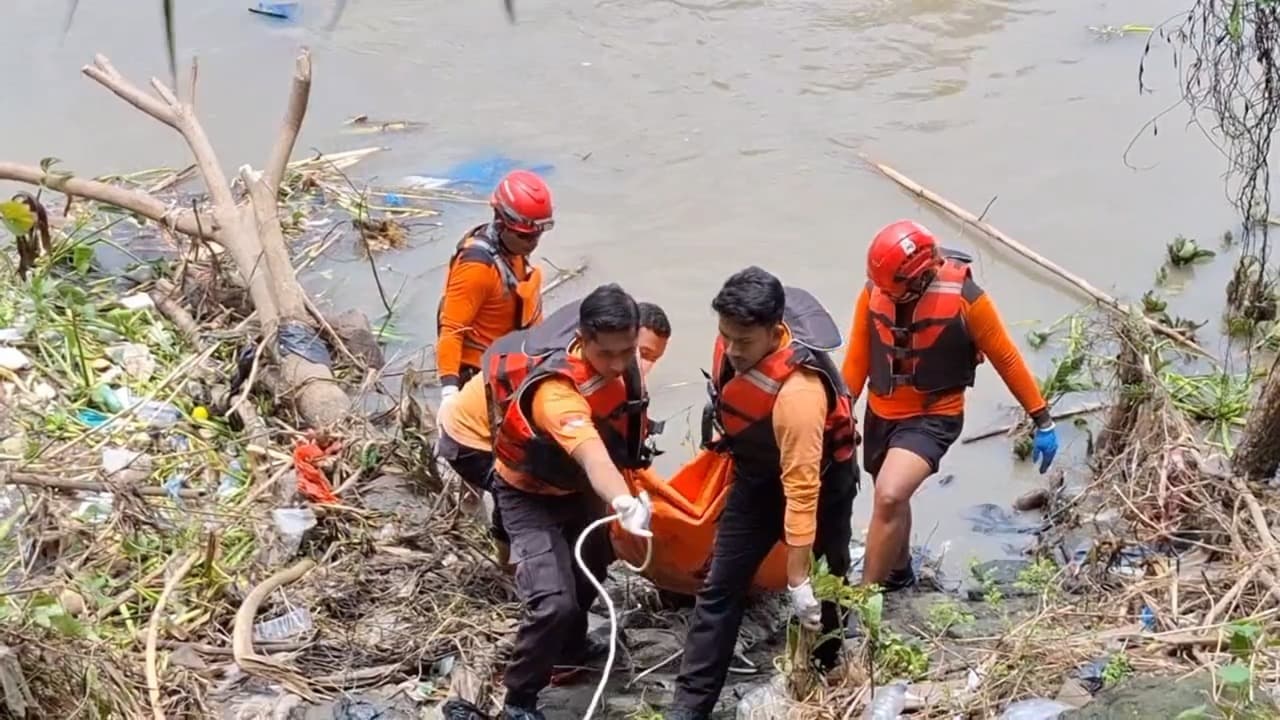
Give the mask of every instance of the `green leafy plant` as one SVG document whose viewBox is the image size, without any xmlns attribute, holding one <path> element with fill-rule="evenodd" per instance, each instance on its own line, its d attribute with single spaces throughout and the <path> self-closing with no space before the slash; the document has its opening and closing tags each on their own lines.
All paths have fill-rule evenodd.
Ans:
<svg viewBox="0 0 1280 720">
<path fill-rule="evenodd" d="M 980 562 L 974 558 L 970 560 L 969 568 L 972 575 L 979 583 L 983 591 L 983 601 L 994 607 L 999 607 L 1003 602 L 1005 598 L 993 573 L 989 571 L 981 571 L 979 568 Z"/>
<path fill-rule="evenodd" d="M 1183 375 L 1166 368 L 1159 377 L 1169 393 L 1174 406 L 1192 418 L 1209 426 L 1208 439 L 1220 445 L 1229 451 L 1232 447 L 1232 433 L 1235 428 L 1243 426 L 1252 404 L 1252 392 L 1251 379 L 1248 375 L 1217 372 L 1195 375 Z"/>
<path fill-rule="evenodd" d="M 1166 247 L 1167 262 L 1174 267 L 1184 267 L 1202 261 L 1211 259 L 1217 255 L 1214 251 L 1200 247 L 1196 240 L 1178 234 Z"/>
<path fill-rule="evenodd" d="M 855 613 L 866 636 L 873 661 L 880 675 L 915 679 L 923 676 L 928 671 L 929 655 L 917 640 L 904 638 L 888 629 L 883 623 L 884 597 L 879 586 L 850 585 L 831 573 L 825 559 L 811 564 L 811 579 L 816 597 L 822 601 L 832 601 Z M 838 629 L 834 634 L 842 638 L 843 630 Z M 818 642 L 828 639 L 823 636 Z"/>
<path fill-rule="evenodd" d="M 1053 583 L 1057 576 L 1059 570 L 1056 564 L 1050 559 L 1046 557 L 1040 557 L 1020 571 L 1015 581 L 1014 586 L 1022 590 L 1038 594 L 1050 591 L 1054 588 Z"/>
<path fill-rule="evenodd" d="M 1132 674 L 1132 667 L 1124 653 L 1116 653 L 1109 657 L 1101 672 L 1101 676 L 1104 687 L 1112 687 L 1121 682 Z"/>
<path fill-rule="evenodd" d="M 25 203 L 11 200 L 0 202 L 0 222 L 13 236 L 21 236 L 30 231 L 36 222 L 36 217 Z"/>
<path fill-rule="evenodd" d="M 944 633 L 952 627 L 964 627 L 975 623 L 975 616 L 966 610 L 953 600 L 945 600 L 934 604 L 930 608 L 927 622 L 931 629 L 938 633 Z"/>
</svg>

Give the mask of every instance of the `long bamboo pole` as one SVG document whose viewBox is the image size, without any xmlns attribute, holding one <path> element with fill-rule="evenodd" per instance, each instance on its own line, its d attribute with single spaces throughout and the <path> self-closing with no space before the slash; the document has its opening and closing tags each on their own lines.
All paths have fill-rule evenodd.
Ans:
<svg viewBox="0 0 1280 720">
<path fill-rule="evenodd" d="M 1102 306 L 1118 315 L 1130 317 L 1141 317 L 1153 331 L 1172 340 L 1184 349 L 1216 362 L 1215 357 L 1181 332 L 1139 312 L 1075 274 L 1009 236 L 965 209 L 921 185 L 889 166 L 862 156 L 866 162 L 910 192 L 944 210 L 962 222 L 975 228 L 993 240 L 1065 281 Z"/>
</svg>

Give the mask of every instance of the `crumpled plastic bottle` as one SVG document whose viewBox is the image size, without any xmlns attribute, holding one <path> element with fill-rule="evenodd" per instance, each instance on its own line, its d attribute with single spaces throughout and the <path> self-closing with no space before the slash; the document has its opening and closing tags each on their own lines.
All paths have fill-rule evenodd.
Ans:
<svg viewBox="0 0 1280 720">
<path fill-rule="evenodd" d="M 1061 702 L 1044 698 L 1032 698 L 1010 704 L 1000 716 L 998 720 L 1058 720 L 1061 714 L 1074 708 Z"/>
<path fill-rule="evenodd" d="M 906 703 L 907 683 L 899 682 L 882 688 L 876 692 L 873 702 L 870 703 L 862 716 L 862 720 L 898 720 L 905 709 Z"/>
</svg>

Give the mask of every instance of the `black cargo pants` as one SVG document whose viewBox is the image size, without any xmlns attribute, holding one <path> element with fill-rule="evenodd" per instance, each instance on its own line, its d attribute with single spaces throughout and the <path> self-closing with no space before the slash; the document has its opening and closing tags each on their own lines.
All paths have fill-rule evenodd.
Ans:
<svg viewBox="0 0 1280 720">
<path fill-rule="evenodd" d="M 709 574 L 697 596 L 675 695 L 675 707 L 702 719 L 711 715 L 725 682 L 746 605 L 746 596 L 755 573 L 779 539 L 783 538 L 785 503 L 781 483 L 755 484 L 735 481 L 719 519 Z M 813 549 L 816 558 L 826 558 L 831 574 L 842 578 L 850 570 L 851 512 L 857 489 L 858 469 L 853 465 L 851 482 L 824 482 L 819 499 L 817 531 Z M 843 613 L 834 602 L 822 603 L 822 632 L 835 634 L 814 651 L 814 659 L 826 667 L 835 667 L 843 641 Z"/>
<path fill-rule="evenodd" d="M 495 503 L 501 508 L 504 525 L 511 539 L 511 561 L 516 565 L 515 584 L 525 610 L 504 680 L 507 691 L 506 704 L 535 709 L 539 692 L 549 684 L 554 664 L 562 658 L 573 657 L 585 647 L 587 635 L 587 613 L 598 594 L 576 563 L 572 551 L 578 537 L 589 523 L 605 515 L 605 504 L 589 491 L 567 495 L 544 495 L 525 492 L 510 486 L 494 476 Z M 582 555 L 592 574 L 602 583 L 614 557 L 608 527 L 598 527 L 584 542 Z"/>
</svg>

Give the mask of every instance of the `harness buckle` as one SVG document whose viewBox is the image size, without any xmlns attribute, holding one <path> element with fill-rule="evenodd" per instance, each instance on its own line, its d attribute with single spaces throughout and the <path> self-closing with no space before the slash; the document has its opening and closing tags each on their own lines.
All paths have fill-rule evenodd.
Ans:
<svg viewBox="0 0 1280 720">
<path fill-rule="evenodd" d="M 623 416 L 636 415 L 646 412 L 649 405 L 649 398 L 646 396 L 639 399 L 625 401 L 611 413 L 610 417 L 615 418 Z"/>
</svg>

